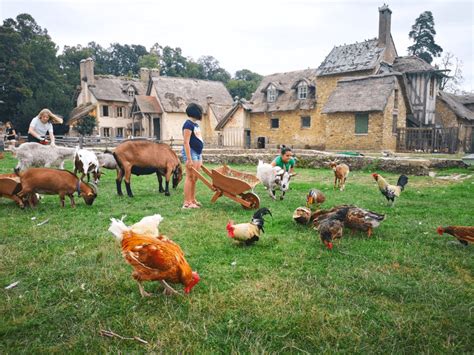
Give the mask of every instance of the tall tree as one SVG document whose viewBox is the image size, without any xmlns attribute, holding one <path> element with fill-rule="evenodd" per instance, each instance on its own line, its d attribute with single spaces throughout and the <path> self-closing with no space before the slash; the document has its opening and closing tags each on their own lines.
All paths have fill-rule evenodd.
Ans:
<svg viewBox="0 0 474 355">
<path fill-rule="evenodd" d="M 230 93 L 233 97 L 237 96 L 249 100 L 255 91 L 262 80 L 262 76 L 258 74 L 247 69 L 243 69 L 236 72 L 233 79 L 229 80 L 226 85 Z"/>
<path fill-rule="evenodd" d="M 226 83 L 230 80 L 231 76 L 226 70 L 220 67 L 219 61 L 212 56 L 203 56 L 198 59 L 198 63 L 202 68 L 203 79 L 219 81 Z"/>
<path fill-rule="evenodd" d="M 440 57 L 443 50 L 440 46 L 435 43 L 434 36 L 436 35 L 434 19 L 431 11 L 425 11 L 417 18 L 409 34 L 409 38 L 413 40 L 414 44 L 408 47 L 409 54 L 417 56 L 429 63 L 433 62 L 433 57 Z"/>
<path fill-rule="evenodd" d="M 43 108 L 47 107 L 60 115 L 66 116 L 72 108 L 72 104 L 65 79 L 61 72 L 56 54 L 57 48 L 45 29 L 41 28 L 29 14 L 20 14 L 14 19 L 6 19 L 0 29 L 0 62 L 5 70 L 2 75 L 3 88 L 0 99 L 6 103 L 0 106 L 0 118 L 12 120 L 20 132 L 26 133 L 30 120 Z"/>
</svg>

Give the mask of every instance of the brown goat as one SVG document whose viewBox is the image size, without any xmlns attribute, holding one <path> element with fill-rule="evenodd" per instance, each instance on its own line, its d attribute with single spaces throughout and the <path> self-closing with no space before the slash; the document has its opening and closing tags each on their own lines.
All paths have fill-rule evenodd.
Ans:
<svg viewBox="0 0 474 355">
<path fill-rule="evenodd" d="M 21 179 L 22 189 L 17 195 L 21 198 L 32 193 L 40 193 L 53 195 L 57 193 L 60 197 L 61 206 L 64 207 L 65 195 L 69 196 L 71 202 L 71 206 L 75 208 L 74 195 L 75 191 L 82 197 L 87 205 L 92 205 L 97 195 L 97 191 L 94 186 L 83 182 L 75 175 L 73 173 L 66 170 L 53 169 L 49 168 L 30 168 L 24 172 L 18 173 Z"/>
<path fill-rule="evenodd" d="M 119 167 L 116 182 L 117 192 L 119 196 L 123 195 L 121 186 L 122 180 L 124 177 L 128 197 L 134 197 L 130 185 L 131 174 L 138 175 L 146 175 L 156 173 L 159 183 L 159 193 L 164 192 L 166 196 L 170 196 L 169 187 L 169 182 L 172 176 L 173 188 L 176 188 L 182 178 L 182 169 L 181 164 L 175 152 L 166 144 L 156 143 L 144 140 L 130 140 L 122 143 L 116 148 L 113 154 Z M 164 176 L 166 181 L 166 186 L 163 190 L 162 181 L 162 176 Z"/>
<path fill-rule="evenodd" d="M 22 208 L 29 206 L 36 206 L 39 201 L 38 195 L 34 193 L 21 199 L 18 195 L 22 188 L 20 177 L 13 173 L 8 174 L 0 174 L 0 197 L 8 198 L 14 201 Z"/>
<path fill-rule="evenodd" d="M 332 169 L 334 172 L 335 177 L 334 184 L 334 189 L 336 189 L 338 184 L 340 191 L 344 191 L 345 187 L 345 184 L 350 171 L 349 166 L 343 163 L 339 163 L 338 161 L 333 161 L 329 163 L 329 165 Z"/>
<path fill-rule="evenodd" d="M 0 177 L 0 197 L 8 198 L 16 202 L 21 208 L 25 207 L 24 201 L 17 196 L 18 192 L 20 192 L 21 188 L 20 178 L 14 174 L 2 174 Z"/>
</svg>

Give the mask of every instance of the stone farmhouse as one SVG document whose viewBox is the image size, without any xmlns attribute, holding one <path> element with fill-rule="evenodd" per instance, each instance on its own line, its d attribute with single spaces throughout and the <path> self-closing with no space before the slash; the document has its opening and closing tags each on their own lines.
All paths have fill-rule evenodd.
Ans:
<svg viewBox="0 0 474 355">
<path fill-rule="evenodd" d="M 407 115 L 412 115 L 413 110 L 407 89 L 405 74 L 394 70 L 393 65 L 398 56 L 391 34 L 391 10 L 385 5 L 379 9 L 379 34 L 378 38 L 333 48 L 318 68 L 275 74 L 264 77 L 249 103 L 236 103 L 232 112 L 217 127 L 223 137 L 223 145 L 258 146 L 288 144 L 297 147 L 311 147 L 321 149 L 358 149 L 362 150 L 385 149 L 395 149 L 396 141 L 396 128 L 406 127 Z M 231 139 L 237 133 L 243 137 L 239 140 Z M 245 123 L 238 132 L 240 121 Z"/>
</svg>

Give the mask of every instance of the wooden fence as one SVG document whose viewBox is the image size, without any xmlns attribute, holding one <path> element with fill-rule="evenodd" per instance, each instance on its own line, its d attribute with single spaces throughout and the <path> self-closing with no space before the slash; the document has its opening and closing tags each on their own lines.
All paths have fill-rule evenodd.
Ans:
<svg viewBox="0 0 474 355">
<path fill-rule="evenodd" d="M 77 137 L 55 136 L 56 145 L 60 146 L 73 147 L 78 146 L 82 148 L 92 148 L 101 149 L 114 148 L 123 142 L 127 140 L 123 138 L 101 137 L 93 137 L 89 136 L 81 137 Z M 154 138 L 140 137 L 136 137 L 135 140 L 146 140 L 156 142 L 169 144 L 171 147 L 175 146 L 179 146 L 183 144 L 183 139 L 177 140 L 173 139 L 169 140 L 165 140 L 159 141 Z M 27 142 L 27 136 L 21 136 L 19 142 Z"/>
<path fill-rule="evenodd" d="M 409 151 L 436 153 L 444 153 L 453 154 L 460 151 L 467 152 L 473 152 L 474 148 L 473 126 L 460 126 L 458 127 L 438 128 L 434 127 L 430 128 L 399 128 L 397 131 L 397 143 L 396 150 L 402 152 L 411 152 Z"/>
</svg>

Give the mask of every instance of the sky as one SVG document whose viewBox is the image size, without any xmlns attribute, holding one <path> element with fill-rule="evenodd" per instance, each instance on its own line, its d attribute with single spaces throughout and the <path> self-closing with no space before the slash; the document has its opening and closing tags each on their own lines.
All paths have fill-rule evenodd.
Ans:
<svg viewBox="0 0 474 355">
<path fill-rule="evenodd" d="M 309 68 L 317 68 L 334 46 L 378 37 L 378 7 L 382 6 L 384 0 L 377 1 L 369 0 L 358 1 L 352 0 L 241 0 L 237 1 L 187 0 L 29 0 L 0 0 L 0 20 L 10 18 L 22 13 L 30 13 L 40 26 L 47 29 L 53 40 L 61 51 L 64 45 L 85 45 L 92 40 L 106 47 L 111 43 L 141 44 L 149 49 L 155 43 L 181 48 L 184 55 L 196 59 L 204 55 L 212 55 L 219 61 L 221 66 L 232 74 L 241 69 L 249 69 L 263 75 Z M 417 17 L 424 11 L 429 10 L 433 13 L 437 34 L 434 40 L 447 52 L 451 52 L 463 62 L 463 91 L 474 91 L 474 1 L 420 0 L 406 0 L 386 1 L 392 11 L 392 34 L 399 55 L 406 55 L 408 46 L 412 43 L 408 38 L 408 34 Z"/>
</svg>

